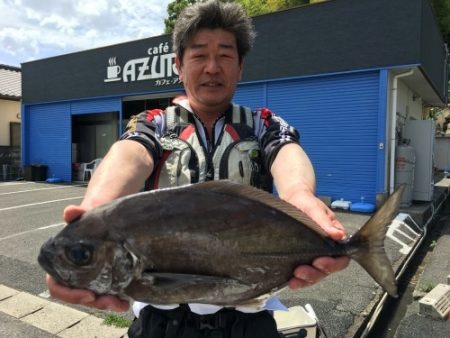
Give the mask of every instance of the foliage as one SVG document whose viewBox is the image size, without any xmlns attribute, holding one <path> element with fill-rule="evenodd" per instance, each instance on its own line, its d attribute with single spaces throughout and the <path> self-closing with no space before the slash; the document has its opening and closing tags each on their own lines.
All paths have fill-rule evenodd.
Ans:
<svg viewBox="0 0 450 338">
<path fill-rule="evenodd" d="M 434 289 L 436 287 L 436 283 L 433 282 L 428 280 L 424 280 L 418 287 L 418 291 L 422 292 L 427 293 Z"/>
<path fill-rule="evenodd" d="M 240 3 L 244 7 L 246 11 L 249 16 L 253 16 L 261 14 L 269 13 L 270 12 L 270 8 L 268 4 L 267 5 L 268 0 L 236 0 L 236 2 Z"/>
<path fill-rule="evenodd" d="M 450 46 L 450 0 L 431 0 L 431 2 L 438 24 L 441 32 L 445 42 Z"/>
<path fill-rule="evenodd" d="M 113 326 L 121 328 L 125 328 L 130 326 L 132 322 L 132 321 L 117 314 L 113 313 L 108 313 L 105 317 L 103 323 L 105 325 L 109 326 Z"/>
<path fill-rule="evenodd" d="M 272 12 L 310 3 L 319 2 L 325 0 L 234 0 L 241 4 L 249 16 L 253 16 Z M 168 4 L 167 10 L 168 16 L 165 20 L 165 33 L 171 33 L 173 30 L 175 22 L 182 10 L 188 5 L 204 1 L 206 0 L 175 0 Z M 220 0 L 226 2 L 228 0 Z"/>
<path fill-rule="evenodd" d="M 437 241 L 435 240 L 433 240 L 430 244 L 429 248 L 432 249 L 434 249 L 437 245 Z"/>
<path fill-rule="evenodd" d="M 189 5 L 193 4 L 199 1 L 195 0 L 175 0 L 168 4 L 167 9 L 168 17 L 164 20 L 165 24 L 165 33 L 171 33 L 173 30 L 175 22 L 182 10 Z"/>
<path fill-rule="evenodd" d="M 303 0 L 236 0 L 236 2 L 241 3 L 244 8 L 249 16 L 253 16 L 277 11 L 301 5 L 307 4 L 315 1 Z"/>
<path fill-rule="evenodd" d="M 445 43 L 450 47 L 450 0 L 431 0 L 431 2 L 437 21 L 440 30 Z M 449 65 L 448 76 L 449 83 L 448 92 L 448 100 L 450 103 L 450 67 Z"/>
</svg>

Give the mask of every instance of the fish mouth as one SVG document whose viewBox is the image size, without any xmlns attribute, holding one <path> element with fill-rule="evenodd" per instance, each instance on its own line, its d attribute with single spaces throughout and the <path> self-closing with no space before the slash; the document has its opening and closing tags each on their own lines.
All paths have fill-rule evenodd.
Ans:
<svg viewBox="0 0 450 338">
<path fill-rule="evenodd" d="M 42 248 L 38 256 L 38 262 L 41 267 L 50 275 L 56 280 L 61 283 L 66 284 L 68 282 L 64 280 L 55 268 L 55 255 L 51 252 Z"/>
</svg>

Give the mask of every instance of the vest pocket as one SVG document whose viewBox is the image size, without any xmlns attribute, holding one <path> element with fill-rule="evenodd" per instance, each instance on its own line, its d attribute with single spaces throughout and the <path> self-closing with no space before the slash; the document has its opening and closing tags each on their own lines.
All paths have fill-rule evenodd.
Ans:
<svg viewBox="0 0 450 338">
<path fill-rule="evenodd" d="M 251 139 L 252 140 L 242 140 L 231 143 L 224 151 L 220 161 L 219 176 L 220 179 L 229 179 L 232 181 L 243 184 L 252 185 L 256 185 L 255 181 L 262 171 L 262 161 L 259 143 L 255 140 Z"/>
<path fill-rule="evenodd" d="M 162 161 L 159 163 L 158 168 L 155 174 L 159 176 L 154 178 L 157 183 L 157 188 L 181 186 L 196 182 L 198 181 L 198 160 L 195 152 L 189 143 L 176 137 L 161 137 L 161 143 L 164 153 Z"/>
</svg>

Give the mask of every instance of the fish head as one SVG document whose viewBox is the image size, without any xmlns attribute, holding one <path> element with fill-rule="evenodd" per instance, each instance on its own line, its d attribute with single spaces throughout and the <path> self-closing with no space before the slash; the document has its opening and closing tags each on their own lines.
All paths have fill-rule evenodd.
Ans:
<svg viewBox="0 0 450 338">
<path fill-rule="evenodd" d="M 107 230 L 102 231 L 94 227 L 92 231 L 84 231 L 74 222 L 65 227 L 60 233 L 46 241 L 42 246 L 38 257 L 38 261 L 42 268 L 61 284 L 75 288 L 83 288 L 91 290 L 98 294 L 119 294 L 130 283 L 134 276 L 137 263 L 137 258 L 118 241 L 112 238 Z"/>
</svg>

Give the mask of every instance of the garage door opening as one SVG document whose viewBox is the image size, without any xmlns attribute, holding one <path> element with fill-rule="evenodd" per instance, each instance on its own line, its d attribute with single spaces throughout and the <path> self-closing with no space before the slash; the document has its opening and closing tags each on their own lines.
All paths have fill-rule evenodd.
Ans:
<svg viewBox="0 0 450 338">
<path fill-rule="evenodd" d="M 153 95 L 145 96 L 140 96 L 128 97 L 123 99 L 122 108 L 122 113 L 123 117 L 122 122 L 122 130 L 124 131 L 129 120 L 131 116 L 136 115 L 146 110 L 159 109 L 163 110 L 172 104 L 173 99 L 178 96 L 185 95 L 182 93 L 172 93 L 157 97 Z"/>
<path fill-rule="evenodd" d="M 85 168 L 86 164 L 104 157 L 111 146 L 118 139 L 118 112 L 106 112 L 102 113 L 75 115 L 72 116 L 72 179 L 75 181 L 84 181 L 89 179 L 91 175 L 86 175 Z"/>
</svg>

